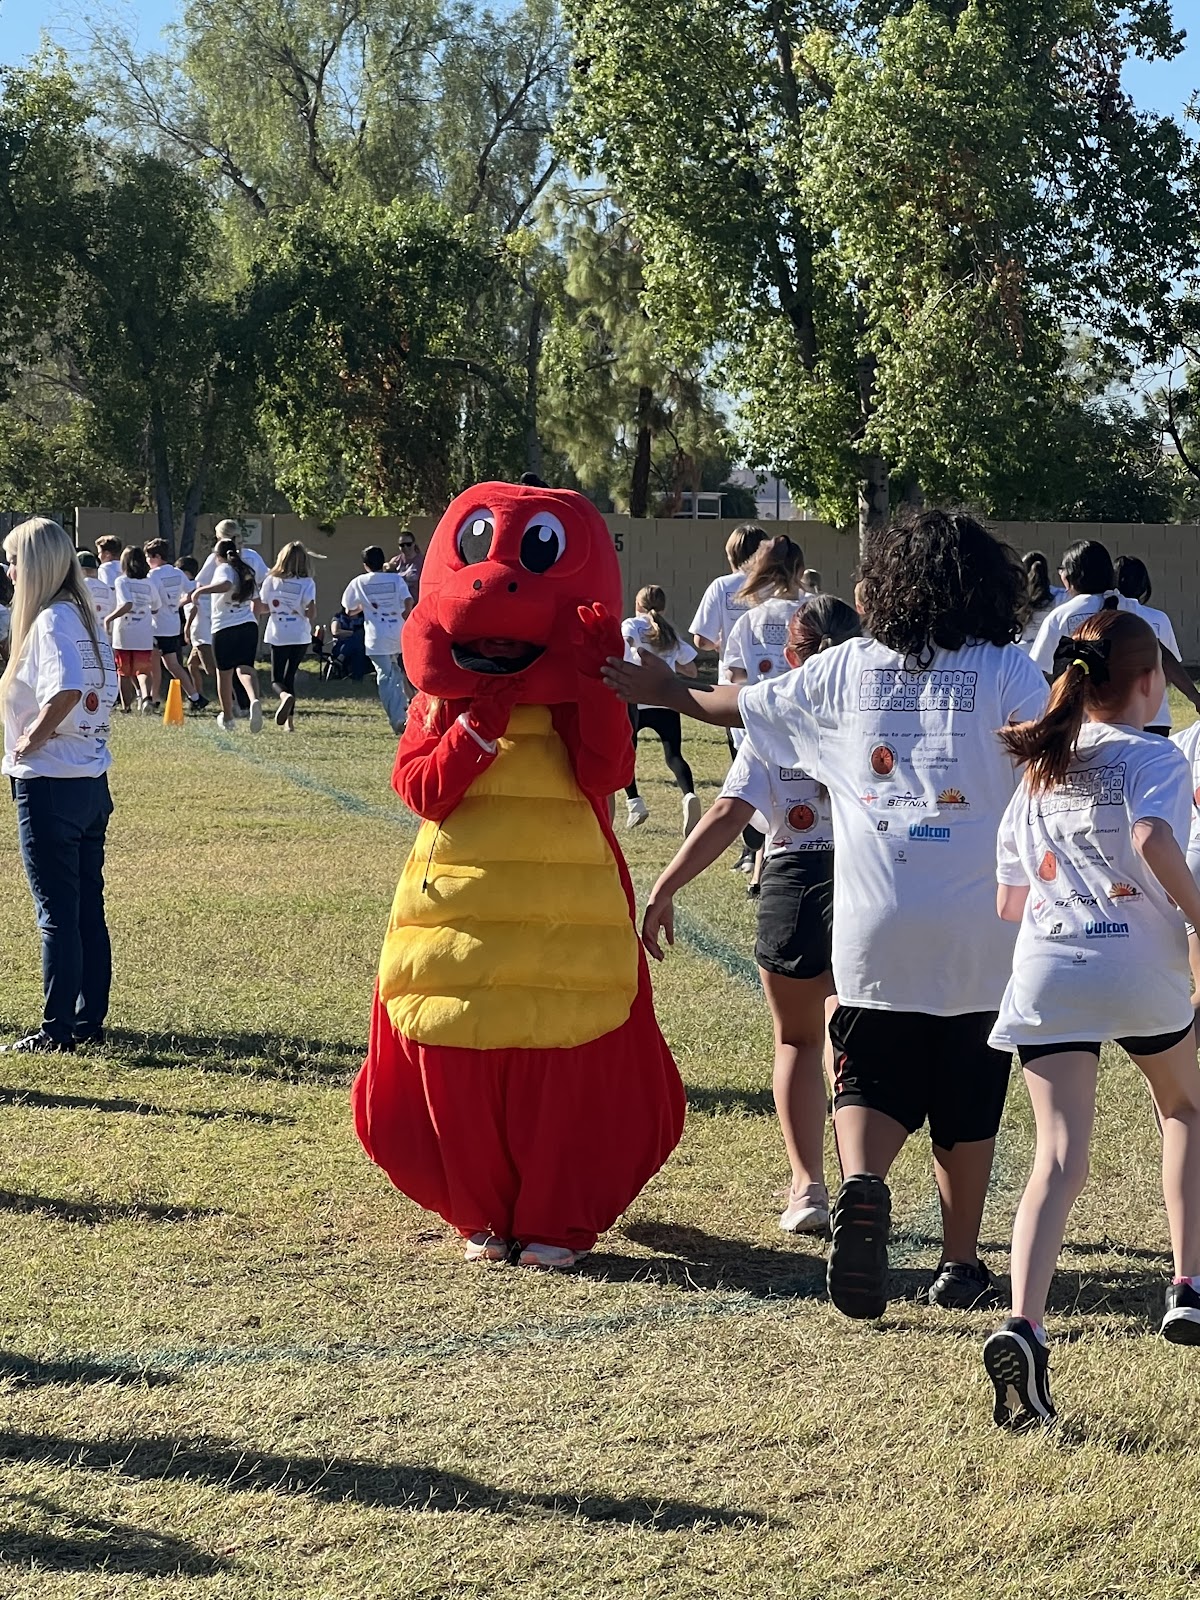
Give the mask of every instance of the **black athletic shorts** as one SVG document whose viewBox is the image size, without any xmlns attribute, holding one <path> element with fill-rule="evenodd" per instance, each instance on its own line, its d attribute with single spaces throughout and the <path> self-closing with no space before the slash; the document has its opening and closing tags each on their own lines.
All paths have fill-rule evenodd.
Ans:
<svg viewBox="0 0 1200 1600">
<path fill-rule="evenodd" d="M 181 655 L 183 650 L 184 642 L 181 634 L 173 636 L 155 636 L 154 641 L 154 648 L 164 656 Z"/>
<path fill-rule="evenodd" d="M 833 902 L 833 851 L 785 852 L 769 858 L 764 864 L 759 899 L 755 958 L 759 967 L 773 974 L 800 979 L 817 978 L 830 969 Z"/>
<path fill-rule="evenodd" d="M 259 639 L 258 623 L 251 621 L 229 627 L 213 630 L 213 647 L 215 662 L 218 670 L 227 671 L 239 668 L 254 668 Z"/>
<path fill-rule="evenodd" d="M 1127 1036 L 1114 1041 L 1131 1057 L 1150 1057 L 1166 1052 L 1192 1032 L 1194 1024 L 1190 1023 L 1182 1029 L 1157 1036 Z M 1017 1046 L 1017 1054 L 1023 1067 L 1037 1060 L 1050 1056 L 1077 1052 L 1090 1053 L 1099 1060 L 1101 1053 L 1101 1043 L 1097 1041 L 1074 1041 L 1054 1044 L 1034 1044 Z"/>
<path fill-rule="evenodd" d="M 986 1043 L 997 1018 L 993 1011 L 943 1016 L 840 1005 L 828 1028 L 834 1052 L 835 1110 L 845 1106 L 864 1106 L 889 1116 L 913 1134 L 927 1121 L 932 1144 L 948 1151 L 958 1143 L 987 1140 L 996 1136 L 1002 1117 L 1011 1067 L 1011 1053 L 992 1048 Z"/>
</svg>

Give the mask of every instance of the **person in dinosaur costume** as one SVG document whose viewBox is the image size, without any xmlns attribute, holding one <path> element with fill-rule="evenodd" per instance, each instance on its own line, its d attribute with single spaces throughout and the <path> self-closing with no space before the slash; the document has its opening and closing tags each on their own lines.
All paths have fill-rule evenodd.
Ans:
<svg viewBox="0 0 1200 1600">
<path fill-rule="evenodd" d="M 397 753 L 392 786 L 423 822 L 397 888 L 377 978 L 368 1056 L 353 1090 L 357 1134 L 370 1157 L 407 1196 L 446 1219 L 467 1241 L 467 1260 L 518 1259 L 527 1266 L 571 1267 L 617 1219 L 670 1154 L 682 1133 L 685 1099 L 679 1074 L 656 1021 L 646 961 L 635 930 L 633 888 L 609 821 L 608 797 L 631 781 L 633 753 L 627 709 L 600 680 L 605 657 L 620 654 L 621 580 L 612 540 L 600 515 L 581 494 L 487 482 L 456 497 L 439 523 L 425 557 L 420 598 L 403 631 L 404 668 L 417 690 Z"/>
</svg>

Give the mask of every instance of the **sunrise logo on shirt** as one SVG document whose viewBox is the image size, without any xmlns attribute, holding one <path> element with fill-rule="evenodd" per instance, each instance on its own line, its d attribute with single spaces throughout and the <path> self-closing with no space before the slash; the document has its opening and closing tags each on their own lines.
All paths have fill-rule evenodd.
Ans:
<svg viewBox="0 0 1200 1600">
<path fill-rule="evenodd" d="M 1115 882 L 1109 887 L 1108 898 L 1112 900 L 1127 899 L 1135 899 L 1140 897 L 1140 891 L 1132 885 L 1125 882 Z"/>
<path fill-rule="evenodd" d="M 969 803 L 962 791 L 955 788 L 947 788 L 938 793 L 937 800 L 938 806 L 944 808 L 958 808 L 965 809 L 969 808 Z"/>
</svg>

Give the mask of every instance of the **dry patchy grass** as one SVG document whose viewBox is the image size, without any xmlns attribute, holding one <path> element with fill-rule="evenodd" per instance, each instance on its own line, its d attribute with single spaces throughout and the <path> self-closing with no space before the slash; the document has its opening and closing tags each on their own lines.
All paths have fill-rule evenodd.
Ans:
<svg viewBox="0 0 1200 1600">
<path fill-rule="evenodd" d="M 1153 1125 L 1141 1086 L 1126 1062 L 1106 1059 L 1093 1181 L 1074 1218 L 1055 1293 L 1055 1376 L 1063 1424 L 1047 1437 L 1013 1440 L 993 1431 L 977 1345 L 989 1318 L 936 1313 L 916 1299 L 937 1258 L 928 1151 L 914 1139 L 896 1170 L 895 1304 L 881 1325 L 846 1324 L 823 1301 L 821 1246 L 781 1238 L 773 1192 L 786 1176 L 769 1100 L 769 1025 L 748 973 L 752 923 L 741 880 L 718 866 L 683 897 L 693 935 L 657 974 L 660 1012 L 692 1093 L 683 1147 L 577 1277 L 462 1267 L 443 1228 L 394 1193 L 355 1146 L 345 1092 L 362 1050 L 373 969 L 392 891 L 412 829 L 387 788 L 393 745 L 371 695 L 310 684 L 299 734 L 222 739 L 208 721 L 172 733 L 130 718 L 117 728 L 109 881 L 118 973 L 111 1048 L 91 1058 L 6 1063 L 0 1074 L 0 1595 L 41 1600 L 161 1595 L 209 1600 L 339 1597 L 748 1597 L 1063 1596 L 1184 1596 L 1195 1589 L 1200 1536 L 1200 1468 L 1190 1434 L 1200 1386 L 1197 1358 L 1150 1337 L 1167 1264 Z M 14 1029 L 37 1015 L 37 941 L 10 825 L 0 838 L 2 1024 Z M 1010 1215 L 1030 1157 L 1029 1115 L 1021 1085 L 1012 1093 L 985 1236 L 991 1264 L 1003 1271 Z M 626 840 L 642 887 L 675 847 L 678 807 L 651 746 L 640 763 L 653 820 Z M 706 800 L 720 783 L 723 743 L 700 730 L 689 741 Z"/>
</svg>

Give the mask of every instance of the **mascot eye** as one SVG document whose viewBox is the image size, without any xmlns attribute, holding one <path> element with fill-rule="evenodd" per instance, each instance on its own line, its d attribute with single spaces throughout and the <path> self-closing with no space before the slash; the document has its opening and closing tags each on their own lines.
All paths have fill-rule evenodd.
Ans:
<svg viewBox="0 0 1200 1600">
<path fill-rule="evenodd" d="M 494 517 L 490 511 L 483 510 L 472 513 L 461 526 L 456 539 L 458 552 L 464 562 L 469 565 L 484 561 L 489 555 L 494 533 Z"/>
<path fill-rule="evenodd" d="M 523 567 L 534 573 L 544 573 L 560 559 L 566 548 L 566 535 L 562 523 L 552 514 L 542 513 L 530 523 L 523 535 L 520 548 L 520 560 Z"/>
</svg>

